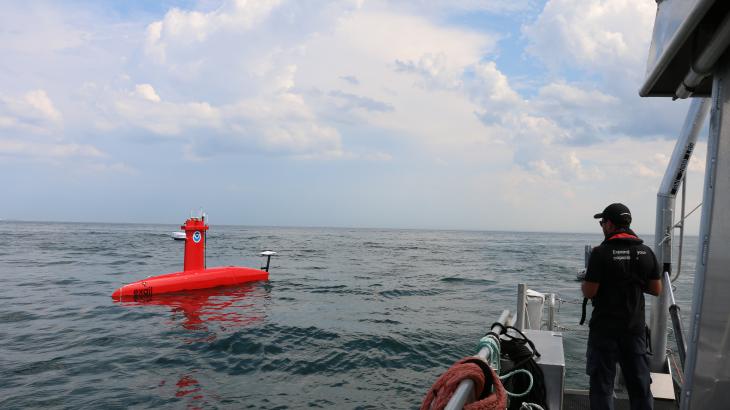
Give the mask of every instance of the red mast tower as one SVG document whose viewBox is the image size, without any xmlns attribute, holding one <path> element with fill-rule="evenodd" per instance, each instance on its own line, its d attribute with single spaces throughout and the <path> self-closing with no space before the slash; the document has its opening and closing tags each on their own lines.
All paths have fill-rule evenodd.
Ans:
<svg viewBox="0 0 730 410">
<path fill-rule="evenodd" d="M 199 218 L 193 217 L 189 218 L 181 228 L 186 234 L 184 261 L 184 271 L 201 270 L 206 268 L 205 248 L 206 238 L 206 232 L 209 228 L 205 221 L 205 214 Z"/>
</svg>

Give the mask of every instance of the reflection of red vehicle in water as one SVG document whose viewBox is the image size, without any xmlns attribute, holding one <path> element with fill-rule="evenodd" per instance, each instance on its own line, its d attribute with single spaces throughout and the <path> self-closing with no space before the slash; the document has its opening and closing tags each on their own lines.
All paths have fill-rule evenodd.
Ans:
<svg viewBox="0 0 730 410">
<path fill-rule="evenodd" d="M 268 292 L 262 287 L 255 284 L 245 284 L 240 286 L 230 287 L 223 287 L 157 295 L 121 300 L 122 304 L 128 306 L 150 305 L 167 306 L 171 308 L 176 322 L 179 313 L 183 315 L 183 327 L 192 330 L 204 329 L 207 324 L 216 324 L 229 328 L 245 326 L 262 320 L 263 316 L 260 299 L 268 297 Z"/>
<path fill-rule="evenodd" d="M 186 231 L 186 238 L 183 271 L 151 277 L 125 285 L 113 292 L 112 297 L 116 300 L 147 298 L 156 295 L 183 291 L 235 285 L 255 281 L 268 280 L 269 275 L 268 270 L 270 258 L 275 252 L 266 251 L 260 255 L 268 257 L 266 267 L 262 270 L 245 267 L 226 266 L 226 267 L 206 268 L 205 254 L 206 232 L 209 228 L 204 215 L 199 218 L 189 218 L 181 228 Z"/>
<path fill-rule="evenodd" d="M 169 307 L 173 315 L 172 320 L 176 325 L 180 324 L 187 330 L 193 330 L 198 335 L 204 336 L 202 340 L 184 338 L 184 343 L 216 340 L 219 330 L 232 331 L 264 321 L 269 289 L 256 283 L 250 283 L 233 287 L 224 287 L 158 295 L 152 297 L 118 301 L 124 306 L 136 307 L 156 306 Z M 207 379 L 204 374 L 193 374 L 174 375 L 175 379 L 161 381 L 158 386 L 163 397 L 175 397 L 186 403 L 183 407 L 189 409 L 200 409 L 206 407 L 206 403 L 211 397 L 215 398 L 215 383 Z M 209 329 L 218 326 L 217 330 Z"/>
<path fill-rule="evenodd" d="M 175 384 L 175 391 L 174 396 L 181 399 L 187 396 L 188 402 L 186 408 L 191 410 L 196 409 L 201 409 L 200 404 L 205 399 L 200 382 L 191 375 L 182 375 Z M 162 390 L 168 390 L 166 380 L 162 380 L 157 386 Z M 166 396 L 169 394 L 163 394 Z"/>
<path fill-rule="evenodd" d="M 181 397 L 199 392 L 201 389 L 199 385 L 198 381 L 191 376 L 187 375 L 181 377 L 179 381 L 176 384 L 179 390 L 175 393 L 176 397 Z M 198 399 L 202 398 L 202 395 L 193 396 L 193 399 Z"/>
</svg>

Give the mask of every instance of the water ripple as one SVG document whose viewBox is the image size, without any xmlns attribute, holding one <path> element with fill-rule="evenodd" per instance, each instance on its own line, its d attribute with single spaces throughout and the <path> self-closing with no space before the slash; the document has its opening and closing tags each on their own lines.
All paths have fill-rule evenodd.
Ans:
<svg viewBox="0 0 730 410">
<path fill-rule="evenodd" d="M 265 249 L 276 250 L 269 282 L 161 297 L 135 303 L 114 303 L 109 296 L 117 286 L 151 275 L 180 270 L 183 246 L 167 236 L 180 225 L 12 223 L 0 220 L 0 233 L 8 243 L 0 252 L 0 269 L 5 283 L 0 292 L 0 354 L 0 408 L 239 408 L 272 409 L 299 408 L 406 409 L 418 407 L 425 391 L 455 360 L 475 353 L 476 343 L 502 309 L 513 307 L 517 282 L 538 283 L 537 290 L 564 294 L 566 300 L 577 293 L 574 275 L 583 265 L 583 245 L 600 242 L 600 235 L 362 229 L 274 228 L 211 226 L 207 252 L 209 265 L 262 266 L 258 253 Z M 586 383 L 580 363 L 584 355 L 585 335 L 571 334 L 565 345 L 568 385 L 580 387 Z M 579 305 L 564 304 L 560 313 L 564 323 L 573 323 L 579 315 Z M 676 299 L 689 301 L 691 274 L 681 276 Z M 683 271 L 692 273 L 695 260 L 688 254 Z"/>
</svg>

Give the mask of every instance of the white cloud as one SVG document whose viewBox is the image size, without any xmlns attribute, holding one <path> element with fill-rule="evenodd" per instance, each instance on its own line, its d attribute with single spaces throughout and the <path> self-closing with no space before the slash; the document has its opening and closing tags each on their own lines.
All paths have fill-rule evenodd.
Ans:
<svg viewBox="0 0 730 410">
<path fill-rule="evenodd" d="M 149 101 L 156 102 L 160 102 L 161 99 L 154 89 L 150 84 L 139 84 L 135 86 L 135 94 Z"/>
<path fill-rule="evenodd" d="M 63 117 L 47 94 L 45 90 L 40 89 L 27 92 L 21 97 L 4 97 L 0 96 L 0 127 L 16 128 L 28 132 L 47 132 L 59 126 Z"/>
<path fill-rule="evenodd" d="M 104 162 L 92 162 L 82 167 L 82 169 L 89 172 L 98 173 L 120 174 L 124 174 L 134 176 L 140 175 L 140 171 L 122 162 L 102 163 Z"/>
<path fill-rule="evenodd" d="M 438 26 L 426 18 L 367 6 L 355 13 L 350 13 L 338 20 L 332 31 L 312 37 L 306 44 L 298 66 L 297 85 L 300 89 L 325 91 L 306 95 L 308 100 L 324 118 L 336 113 L 339 120 L 375 126 L 380 132 L 416 140 L 420 146 L 439 151 L 443 149 L 454 152 L 463 149 L 464 145 L 483 144 L 490 138 L 487 130 L 475 114 L 480 108 L 464 95 L 464 72 L 495 48 L 497 37 L 458 28 Z M 342 110 L 342 95 L 357 95 L 361 107 L 371 107 L 363 110 Z M 357 83 L 343 83 L 341 78 L 348 76 L 357 77 Z"/>
<path fill-rule="evenodd" d="M 521 105 L 522 100 L 518 93 L 513 90 L 509 84 L 508 78 L 501 72 L 497 68 L 495 63 L 491 61 L 481 63 L 477 63 L 472 65 L 473 74 L 472 81 L 466 84 L 466 92 L 470 93 L 475 100 L 479 102 L 481 106 L 489 105 L 495 108 L 500 107 L 510 110 L 517 108 Z"/>
<path fill-rule="evenodd" d="M 72 16 L 66 14 L 54 7 L 43 7 L 38 3 L 20 4 L 6 3 L 0 15 L 0 26 L 3 30 L 0 40 L 0 48 L 4 53 L 13 52 L 26 53 L 38 56 L 47 53 L 75 49 L 87 43 L 91 34 L 75 24 L 84 13 Z M 32 24 L 28 24 L 30 19 Z"/>
<path fill-rule="evenodd" d="M 633 74 L 639 68 L 639 74 L 643 75 L 643 66 L 648 49 L 650 30 L 656 12 L 655 3 L 648 1 L 624 0 L 548 0 L 539 18 L 532 24 L 526 25 L 523 29 L 524 34 L 530 39 L 531 45 L 527 48 L 528 52 L 554 67 L 568 68 L 573 67 L 585 68 L 603 73 L 620 67 L 619 71 Z"/>
<path fill-rule="evenodd" d="M 596 89 L 590 90 L 586 90 L 574 85 L 568 84 L 564 82 L 551 83 L 539 89 L 539 95 L 541 100 L 547 100 L 555 103 L 567 108 L 581 108 L 589 105 L 593 106 L 598 105 L 604 106 L 617 104 L 621 102 L 617 97 L 606 94 Z"/>
<path fill-rule="evenodd" d="M 208 144 L 207 154 L 193 153 L 201 144 L 189 142 L 214 138 L 230 151 L 231 143 L 242 148 L 249 144 L 265 151 L 294 155 L 298 158 L 364 158 L 371 154 L 347 153 L 335 123 L 348 119 L 367 122 L 377 127 L 429 141 L 464 140 L 471 141 L 484 140 L 484 127 L 472 113 L 478 108 L 455 92 L 443 100 L 435 99 L 428 90 L 414 87 L 418 79 L 409 80 L 395 69 L 399 62 L 423 67 L 432 63 L 431 73 L 458 84 L 462 71 L 495 47 L 496 38 L 459 29 L 440 27 L 423 18 L 334 2 L 316 10 L 305 9 L 295 2 L 270 2 L 255 5 L 249 2 L 231 2 L 208 13 L 173 9 L 161 20 L 148 25 L 145 43 L 146 59 L 140 62 L 149 78 L 158 78 L 154 88 L 147 82 L 135 85 L 132 96 L 113 91 L 110 100 L 117 117 L 98 122 L 123 128 L 138 127 L 157 135 L 186 139 L 186 158 L 208 157 L 215 144 Z M 464 119 L 436 127 L 425 124 L 423 118 L 432 116 L 434 111 L 444 118 L 451 114 Z M 270 31 L 272 26 L 278 26 L 285 21 L 287 30 Z M 324 25 L 314 26 L 308 22 L 313 17 Z M 358 91 L 343 89 L 343 87 L 359 87 Z M 376 149 L 386 158 L 392 154 Z M 357 79 L 343 83 L 341 78 Z M 137 77 L 131 72 L 129 82 Z M 323 90 L 314 95 L 309 90 Z"/>
<path fill-rule="evenodd" d="M 561 212 L 595 212 L 593 198 L 616 191 L 636 200 L 654 196 L 647 187 L 655 186 L 673 144 L 660 138 L 678 131 L 683 106 L 639 99 L 636 94 L 647 49 L 654 2 L 549 0 L 537 19 L 525 25 L 519 40 L 514 33 L 476 31 L 459 24 L 459 18 L 474 10 L 489 23 L 496 14 L 522 21 L 533 18 L 535 1 L 390 2 L 282 1 L 226 1 L 207 11 L 172 9 L 156 18 L 107 26 L 103 16 L 74 30 L 72 12 L 56 14 L 58 23 L 34 37 L 32 19 L 12 26 L 23 32 L 12 40 L 13 55 L 0 64 L 3 70 L 27 75 L 20 88 L 6 79 L 0 105 L 0 155 L 42 158 L 81 158 L 103 170 L 130 174 L 136 167 L 126 165 L 144 143 L 152 150 L 178 149 L 178 157 L 212 168 L 230 156 L 286 162 L 290 158 L 314 161 L 331 160 L 345 169 L 345 161 L 379 161 L 400 173 L 409 161 L 438 165 L 431 175 L 414 172 L 412 191 L 431 189 L 432 176 L 443 174 L 448 189 L 468 191 L 475 204 L 496 196 L 506 214 L 515 210 L 535 216 L 534 202 L 556 207 L 543 220 L 558 220 Z M 42 49 L 43 58 L 24 56 L 17 45 L 57 33 L 61 40 Z M 530 60 L 517 77 L 506 51 Z M 530 76 L 529 89 L 514 85 L 523 77 Z M 519 45 L 526 40 L 527 50 L 506 50 L 501 47 Z M 702 171 L 703 162 L 692 160 L 690 172 Z M 419 194 L 402 193 L 404 203 Z M 542 73 L 540 63 L 552 70 Z"/>
<path fill-rule="evenodd" d="M 0 155 L 40 158 L 53 158 L 57 159 L 86 157 L 89 158 L 99 158 L 107 156 L 102 152 L 93 146 L 70 143 L 38 143 L 9 139 L 0 139 Z"/>
<path fill-rule="evenodd" d="M 527 99 L 512 88 L 509 76 L 487 57 L 496 52 L 500 36 L 440 24 L 410 7 L 390 7 L 382 3 L 323 3 L 314 11 L 290 1 L 249 2 L 233 1 L 207 12 L 170 9 L 161 20 L 148 24 L 139 70 L 127 71 L 122 87 L 97 90 L 97 112 L 94 122 L 106 129 L 142 129 L 154 135 L 182 139 L 188 159 L 216 156 L 215 145 L 220 145 L 221 153 L 246 147 L 303 158 L 361 158 L 347 149 L 338 123 L 362 124 L 389 134 L 408 138 L 444 157 L 459 155 L 484 159 L 510 157 L 524 169 L 543 174 L 596 175 L 591 169 L 581 168 L 582 161 L 566 156 L 565 144 L 596 142 L 616 137 L 616 131 L 626 126 L 620 122 L 621 97 L 607 90 L 559 78 L 539 88 L 537 94 Z M 626 23 L 625 15 L 645 15 L 646 8 L 624 0 L 612 3 L 589 2 L 586 8 L 567 0 L 549 1 L 537 21 L 523 29 L 531 43 L 530 52 L 548 62 L 557 53 L 560 63 L 592 68 L 596 58 L 609 58 L 626 64 L 643 44 L 632 34 L 645 28 Z M 480 8 L 494 12 L 512 13 L 506 2 L 475 3 L 467 1 L 453 6 L 465 10 Z M 0 123 L 9 123 L 11 117 L 2 116 Z M 523 10 L 527 2 L 512 5 Z M 205 152 L 194 152 L 205 145 Z"/>
<path fill-rule="evenodd" d="M 697 155 L 693 155 L 688 165 L 688 170 L 704 174 L 705 170 L 705 162 L 700 157 L 699 159 Z M 695 152 L 699 151 L 697 150 L 699 149 L 695 148 Z"/>
<path fill-rule="evenodd" d="M 491 13 L 499 15 L 503 14 L 522 13 L 533 8 L 533 1 L 529 0 L 418 0 L 408 2 L 386 3 L 392 8 L 394 7 L 414 14 L 419 13 L 429 15 L 434 15 L 441 16 L 448 13 L 456 13 L 481 12 Z"/>
<path fill-rule="evenodd" d="M 30 92 L 25 95 L 25 101 L 42 116 L 48 120 L 54 122 L 61 121 L 62 117 L 44 90 L 36 90 Z"/>
<path fill-rule="evenodd" d="M 193 131 L 202 128 L 216 128 L 220 126 L 221 116 L 219 109 L 205 102 L 172 103 L 168 102 L 156 102 L 146 97 L 139 96 L 135 93 L 131 97 L 121 96 L 116 100 L 115 105 L 117 112 L 125 124 L 139 127 L 162 136 L 177 136 L 189 131 Z"/>
<path fill-rule="evenodd" d="M 341 141 L 336 129 L 319 123 L 300 95 L 287 92 L 279 92 L 253 99 L 241 100 L 234 104 L 215 106 L 208 102 L 180 102 L 156 101 L 154 92 L 151 88 L 137 86 L 134 93 L 119 93 L 114 101 L 118 119 L 117 126 L 123 128 L 138 127 L 160 136 L 202 141 L 222 138 L 230 142 L 223 145 L 227 151 L 231 149 L 231 143 L 239 146 L 238 151 L 252 144 L 264 150 L 301 155 L 322 153 L 329 157 L 342 153 Z M 202 155 L 194 152 L 196 145 L 185 144 L 185 159 L 198 160 L 212 154 Z"/>
<path fill-rule="evenodd" d="M 165 62 L 171 53 L 175 55 L 184 54 L 186 48 L 206 43 L 212 37 L 221 32 L 234 32 L 239 33 L 250 30 L 267 18 L 273 9 L 280 5 L 281 1 L 277 0 L 265 0 L 255 1 L 237 0 L 225 3 L 223 7 L 208 13 L 204 13 L 196 11 L 186 11 L 174 8 L 167 12 L 163 20 L 151 23 L 148 27 L 145 50 L 149 55 L 153 56 L 160 62 Z"/>
</svg>

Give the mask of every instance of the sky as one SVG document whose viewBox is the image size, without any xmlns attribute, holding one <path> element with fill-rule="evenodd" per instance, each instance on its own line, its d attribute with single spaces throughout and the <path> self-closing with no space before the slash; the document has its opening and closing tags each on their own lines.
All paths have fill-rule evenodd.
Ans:
<svg viewBox="0 0 730 410">
<path fill-rule="evenodd" d="M 588 232 L 601 232 L 592 216 L 614 201 L 631 207 L 637 232 L 653 233 L 656 193 L 688 108 L 688 102 L 637 96 L 644 77 L 656 6 L 655 0 L 476 0 L 352 1 L 302 0 L 65 1 L 0 2 L 0 218 L 16 220 L 152 223 L 182 223 L 192 210 L 204 209 L 212 224 Z M 688 209 L 700 203 L 707 135 L 703 132 L 688 169 Z M 688 221 L 688 232 L 697 232 L 699 213 Z"/>
</svg>

